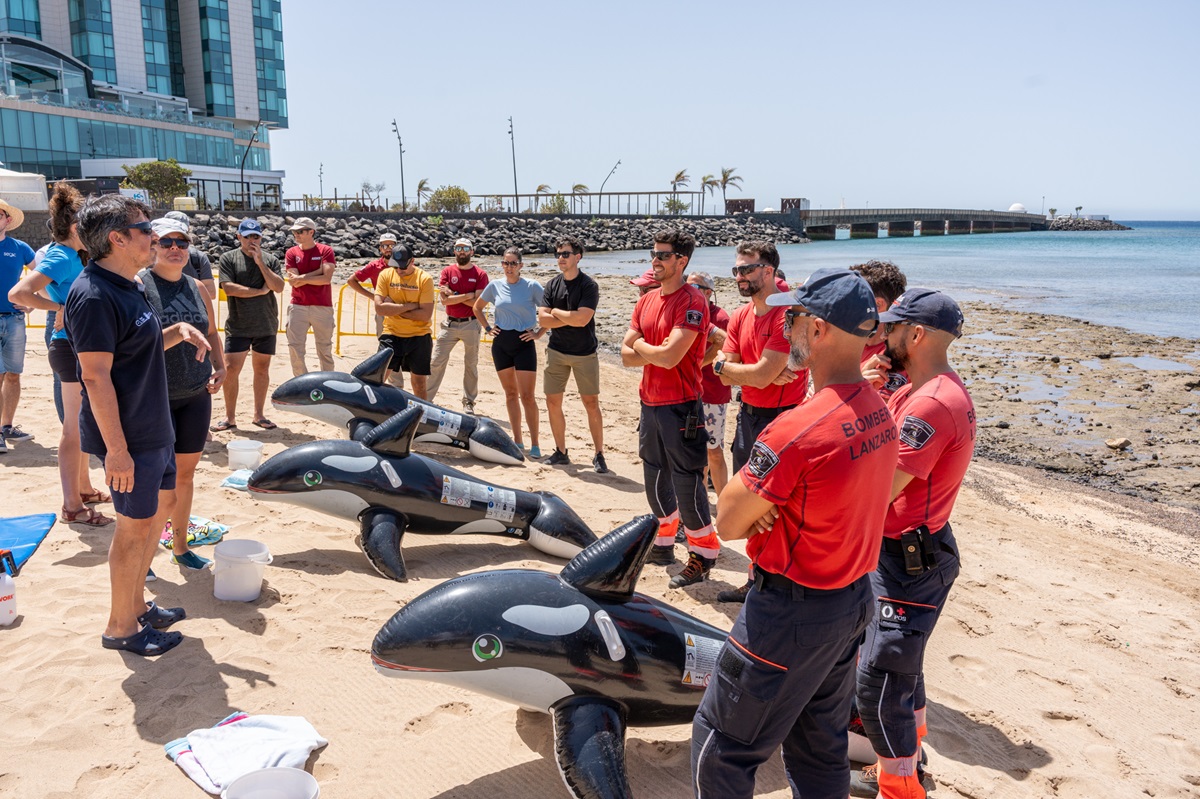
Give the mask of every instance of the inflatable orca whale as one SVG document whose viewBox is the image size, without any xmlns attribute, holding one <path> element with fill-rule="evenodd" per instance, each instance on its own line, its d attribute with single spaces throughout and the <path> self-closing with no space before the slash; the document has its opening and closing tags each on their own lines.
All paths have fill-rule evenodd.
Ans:
<svg viewBox="0 0 1200 799">
<path fill-rule="evenodd" d="M 423 412 L 415 441 L 445 444 L 468 451 L 479 460 L 506 465 L 517 465 L 525 460 L 523 453 L 505 430 L 489 418 L 457 413 L 422 400 L 383 381 L 391 355 L 391 350 L 381 350 L 356 366 L 350 374 L 338 372 L 312 372 L 292 378 L 281 385 L 272 393 L 272 405 L 279 410 L 299 413 L 349 430 L 351 439 L 359 440 L 376 425 L 383 423 L 400 411 L 419 406 Z"/>
<path fill-rule="evenodd" d="M 557 557 L 572 558 L 598 538 L 561 498 L 546 492 L 529 492 L 492 485 L 410 451 L 411 442 L 422 421 L 422 408 L 409 408 L 370 430 L 360 441 L 339 440 L 306 442 L 272 457 L 252 472 L 247 488 L 260 499 L 286 501 L 342 518 L 361 520 L 361 534 L 356 540 L 380 575 L 401 581 L 408 579 L 400 544 L 406 531 L 424 534 L 477 533 L 527 539 L 535 548 Z"/>
<path fill-rule="evenodd" d="M 575 799 L 625 799 L 631 795 L 625 768 L 624 743 L 626 727 L 691 723 L 727 633 L 661 602 L 633 592 L 658 530 L 654 517 L 642 516 L 615 530 L 576 556 L 558 575 L 532 570 L 499 570 L 453 578 L 410 601 L 381 628 L 373 642 L 372 659 L 377 671 L 387 676 L 446 683 L 484 694 L 553 716 L 556 759 L 564 781 Z"/>
</svg>

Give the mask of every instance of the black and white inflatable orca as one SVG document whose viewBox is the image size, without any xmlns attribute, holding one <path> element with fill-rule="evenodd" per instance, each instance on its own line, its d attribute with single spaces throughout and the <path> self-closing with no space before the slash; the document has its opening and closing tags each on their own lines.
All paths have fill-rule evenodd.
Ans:
<svg viewBox="0 0 1200 799">
<path fill-rule="evenodd" d="M 376 425 L 383 423 L 400 411 L 413 407 L 421 407 L 422 415 L 415 441 L 445 444 L 468 451 L 479 460 L 506 465 L 517 465 L 525 461 L 523 453 L 505 430 L 489 418 L 457 413 L 424 401 L 383 381 L 391 355 L 391 350 L 381 350 L 358 365 L 350 374 L 339 372 L 312 372 L 292 378 L 281 385 L 272 393 L 272 405 L 281 411 L 296 412 L 349 430 L 351 439 L 359 440 Z"/>
<path fill-rule="evenodd" d="M 642 516 L 610 533 L 575 557 L 558 575 L 534 570 L 497 570 L 454 578 L 410 601 L 381 628 L 373 642 L 372 659 L 377 671 L 387 676 L 437 682 L 462 687 L 553 716 L 556 759 L 564 781 L 575 799 L 626 799 L 631 796 L 625 765 L 624 742 L 626 727 L 691 723 L 727 633 L 657 600 L 633 593 L 658 529 L 654 517 Z"/>
<path fill-rule="evenodd" d="M 593 532 L 561 498 L 548 492 L 528 492 L 489 484 L 410 451 L 412 440 L 421 423 L 423 410 L 415 407 L 403 411 L 369 431 L 360 441 L 338 440 L 308 442 L 285 450 L 259 466 L 249 478 L 248 488 L 257 498 L 293 503 L 345 519 L 359 519 L 362 529 L 357 541 L 378 573 L 395 580 L 407 580 L 400 542 L 406 531 L 423 534 L 456 534 L 473 533 L 511 537 L 529 541 L 536 548 L 556 557 L 571 558 L 598 540 Z"/>
</svg>

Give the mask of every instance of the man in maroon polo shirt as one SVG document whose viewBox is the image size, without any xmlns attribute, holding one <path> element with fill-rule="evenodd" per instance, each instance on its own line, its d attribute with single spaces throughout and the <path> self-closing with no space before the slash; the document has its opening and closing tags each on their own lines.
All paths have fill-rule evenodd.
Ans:
<svg viewBox="0 0 1200 799">
<path fill-rule="evenodd" d="M 308 372 L 305 361 L 308 330 L 313 330 L 318 360 L 322 371 L 333 371 L 332 337 L 335 326 L 331 284 L 336 262 L 333 248 L 315 241 L 316 225 L 311 218 L 299 217 L 290 229 L 297 243 L 285 253 L 285 278 L 291 287 L 291 300 L 288 311 L 286 331 L 293 375 L 297 376 Z"/>
<path fill-rule="evenodd" d="M 467 238 L 458 238 L 454 245 L 455 263 L 444 267 L 439 278 L 439 298 L 445 309 L 445 316 L 440 324 L 432 358 L 431 373 L 428 383 L 427 400 L 433 403 L 444 376 L 451 352 L 460 340 L 464 345 L 464 369 L 462 407 L 465 412 L 473 415 L 478 391 L 478 352 L 481 329 L 476 320 L 473 311 L 474 302 L 488 283 L 488 274 L 472 263 L 474 251 L 472 243 Z"/>
</svg>

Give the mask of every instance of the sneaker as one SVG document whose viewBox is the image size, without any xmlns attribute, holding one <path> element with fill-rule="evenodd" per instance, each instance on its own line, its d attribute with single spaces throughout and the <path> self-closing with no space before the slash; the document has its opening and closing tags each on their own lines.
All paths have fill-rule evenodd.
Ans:
<svg viewBox="0 0 1200 799">
<path fill-rule="evenodd" d="M 647 558 L 647 563 L 659 565 L 673 565 L 676 561 L 673 545 L 654 545 L 650 554 Z"/>
<path fill-rule="evenodd" d="M 852 770 L 850 777 L 850 796 L 873 799 L 879 795 L 878 763 L 868 765 L 859 771 Z M 926 792 L 932 791 L 935 785 L 931 777 L 924 770 L 923 766 L 927 761 L 923 751 L 922 754 L 922 762 L 918 765 L 917 772 L 918 780 Z"/>
<path fill-rule="evenodd" d="M 566 451 L 560 451 L 556 447 L 554 451 L 549 457 L 546 462 L 550 465 L 561 465 L 570 464 L 571 462 Z"/>
<path fill-rule="evenodd" d="M 601 474 L 609 473 L 609 469 L 607 466 L 603 453 L 596 453 L 596 454 L 592 462 L 595 472 Z"/>
<path fill-rule="evenodd" d="M 717 602 L 730 603 L 745 603 L 749 591 L 753 585 L 753 581 L 748 580 L 744 585 L 736 589 L 721 590 L 717 596 Z"/>
<path fill-rule="evenodd" d="M 0 454 L 6 453 L 8 450 L 7 446 L 3 437 L 0 435 Z"/>
<path fill-rule="evenodd" d="M 715 563 L 715 558 L 706 558 L 695 552 L 689 552 L 689 559 L 683 570 L 669 581 L 669 588 L 679 588 L 703 581 Z"/>
<path fill-rule="evenodd" d="M 157 581 L 157 577 L 152 569 L 148 569 L 146 577 L 144 582 L 152 582 Z"/>
<path fill-rule="evenodd" d="M 179 565 L 191 570 L 199 571 L 208 567 L 212 564 L 211 560 L 198 556 L 195 552 L 189 551 L 181 555 L 172 555 L 172 563 Z"/>
<path fill-rule="evenodd" d="M 542 454 L 539 446 L 533 445 L 529 450 L 529 454 L 530 458 L 535 459 L 540 459 L 542 456 Z"/>
<path fill-rule="evenodd" d="M 35 435 L 22 431 L 18 426 L 12 425 L 0 427 L 0 436 L 9 441 L 17 442 L 30 441 L 34 439 Z"/>
<path fill-rule="evenodd" d="M 464 400 L 462 405 L 464 413 L 471 415 L 475 415 L 475 403 L 470 400 Z"/>
</svg>

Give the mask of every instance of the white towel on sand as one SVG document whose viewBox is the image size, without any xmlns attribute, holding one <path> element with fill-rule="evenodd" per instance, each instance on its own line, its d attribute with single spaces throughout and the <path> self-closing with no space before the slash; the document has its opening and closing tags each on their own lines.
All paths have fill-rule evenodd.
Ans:
<svg viewBox="0 0 1200 799">
<path fill-rule="evenodd" d="M 238 717 L 234 714 L 235 721 L 222 722 L 216 727 L 195 730 L 186 736 L 186 744 L 181 747 L 175 742 L 175 752 L 168 743 L 168 751 L 189 777 L 208 792 L 218 794 L 237 778 L 254 770 L 270 767 L 304 768 L 311 751 L 329 744 L 308 721 L 301 717 L 263 715 Z"/>
</svg>

